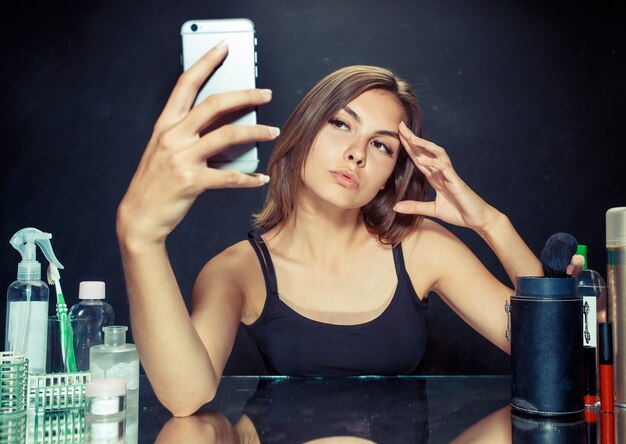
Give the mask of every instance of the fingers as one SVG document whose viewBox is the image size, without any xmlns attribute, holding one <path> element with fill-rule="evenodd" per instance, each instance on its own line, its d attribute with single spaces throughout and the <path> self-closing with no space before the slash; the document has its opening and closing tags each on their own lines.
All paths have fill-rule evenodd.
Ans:
<svg viewBox="0 0 626 444">
<path fill-rule="evenodd" d="M 202 129 L 216 120 L 221 115 L 247 108 L 252 108 L 269 102 L 272 97 L 272 91 L 268 89 L 250 89 L 212 95 L 208 97 L 196 107 L 192 109 L 181 123 L 181 130 L 188 132 L 199 133 Z"/>
<path fill-rule="evenodd" d="M 444 149 L 431 142 L 416 136 L 409 130 L 403 122 L 399 126 L 400 132 L 400 140 L 410 158 L 420 171 L 428 177 L 431 174 L 436 171 L 441 171 L 450 166 L 450 160 Z"/>
<path fill-rule="evenodd" d="M 202 181 L 201 186 L 205 189 L 234 188 L 248 188 L 259 187 L 269 182 L 270 177 L 266 175 L 257 173 L 253 174 L 245 174 L 237 171 L 229 170 L 207 169 Z"/>
<path fill-rule="evenodd" d="M 196 142 L 189 151 L 198 160 L 205 160 L 231 146 L 254 142 L 272 141 L 280 135 L 280 128 L 261 125 L 248 126 L 240 125 L 225 125 L 205 135 Z"/>
<path fill-rule="evenodd" d="M 399 202 L 393 207 L 393 210 L 399 213 L 406 214 L 418 214 L 426 216 L 435 217 L 435 206 L 434 202 L 425 202 L 408 200 Z"/>
<path fill-rule="evenodd" d="M 180 76 L 174 88 L 162 113 L 157 122 L 157 126 L 169 126 L 181 120 L 186 114 L 192 106 L 196 96 L 201 87 L 216 68 L 222 63 L 228 52 L 228 47 L 225 42 L 221 42 L 208 52 Z"/>
<path fill-rule="evenodd" d="M 433 157 L 450 161 L 445 150 L 434 143 L 416 136 L 406 125 L 403 121 L 399 125 L 400 135 L 407 143 L 405 147 L 412 158 L 416 156 L 426 154 L 430 157 Z"/>
<path fill-rule="evenodd" d="M 571 276 L 576 277 L 579 275 L 583 268 L 585 260 L 584 261 L 584 256 L 577 254 L 572 257 L 570 264 L 567 266 L 566 273 Z"/>
<path fill-rule="evenodd" d="M 429 179 L 433 173 L 444 171 L 450 164 L 447 162 L 425 153 L 414 154 L 409 141 L 400 134 L 400 140 L 412 161 L 421 172 Z"/>
<path fill-rule="evenodd" d="M 408 127 L 402 121 L 399 127 L 400 132 L 399 136 L 402 143 L 410 158 L 417 167 L 426 177 L 430 181 L 433 174 L 441 172 L 443 177 L 447 180 L 456 180 L 458 177 L 455 172 L 450 159 L 445 150 L 434 143 L 418 137 L 412 133 Z"/>
</svg>

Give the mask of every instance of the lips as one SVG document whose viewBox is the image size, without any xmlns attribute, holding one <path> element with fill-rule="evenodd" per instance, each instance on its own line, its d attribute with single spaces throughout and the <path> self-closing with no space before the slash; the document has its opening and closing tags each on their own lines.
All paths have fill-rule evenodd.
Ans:
<svg viewBox="0 0 626 444">
<path fill-rule="evenodd" d="M 345 169 L 341 169 L 339 170 L 334 170 L 330 172 L 334 179 L 341 185 L 347 188 L 358 188 L 359 184 L 359 179 L 357 175 L 353 172 L 349 170 Z"/>
</svg>

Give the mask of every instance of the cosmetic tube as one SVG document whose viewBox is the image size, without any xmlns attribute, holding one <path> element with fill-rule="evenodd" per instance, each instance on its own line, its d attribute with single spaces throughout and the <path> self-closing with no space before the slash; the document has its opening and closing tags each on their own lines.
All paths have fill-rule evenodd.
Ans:
<svg viewBox="0 0 626 444">
<path fill-rule="evenodd" d="M 613 356 L 615 361 L 614 370 L 614 399 L 617 406 L 626 407 L 626 207 L 610 208 L 606 214 L 606 239 L 607 281 L 609 302 L 608 307 L 608 321 L 613 324 Z"/>
</svg>

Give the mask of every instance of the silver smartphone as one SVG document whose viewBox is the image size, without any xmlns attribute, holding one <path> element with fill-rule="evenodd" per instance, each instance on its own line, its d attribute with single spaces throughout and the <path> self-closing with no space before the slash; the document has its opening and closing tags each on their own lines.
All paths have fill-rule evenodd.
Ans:
<svg viewBox="0 0 626 444">
<path fill-rule="evenodd" d="M 200 91 L 196 99 L 195 106 L 210 95 L 223 92 L 255 88 L 255 80 L 257 76 L 256 55 L 255 47 L 256 41 L 254 25 L 250 19 L 236 19 L 190 20 L 184 23 L 181 28 L 182 44 L 182 59 L 183 69 L 187 70 L 210 49 L 223 40 L 228 44 L 229 50 L 228 55 L 222 64 L 212 75 Z M 236 170 L 246 173 L 253 173 L 258 166 L 258 151 L 255 143 L 249 143 L 230 147 L 207 161 L 209 166 L 222 169 Z M 241 125 L 253 125 L 257 124 L 256 109 L 236 113 L 226 117 L 221 123 L 231 123 Z"/>
</svg>

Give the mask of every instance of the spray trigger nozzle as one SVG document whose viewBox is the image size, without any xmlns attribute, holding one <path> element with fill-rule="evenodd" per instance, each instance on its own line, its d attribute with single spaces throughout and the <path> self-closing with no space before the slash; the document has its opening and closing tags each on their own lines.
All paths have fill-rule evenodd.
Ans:
<svg viewBox="0 0 626 444">
<path fill-rule="evenodd" d="M 20 230 L 11 237 L 10 243 L 15 249 L 19 251 L 22 257 L 22 261 L 18 265 L 18 280 L 39 280 L 41 277 L 41 265 L 36 259 L 36 245 L 38 245 L 50 263 L 55 265 L 59 269 L 63 269 L 63 266 L 56 257 L 52 248 L 50 240 L 53 236 L 49 233 L 45 233 L 35 228 L 29 227 Z"/>
</svg>

